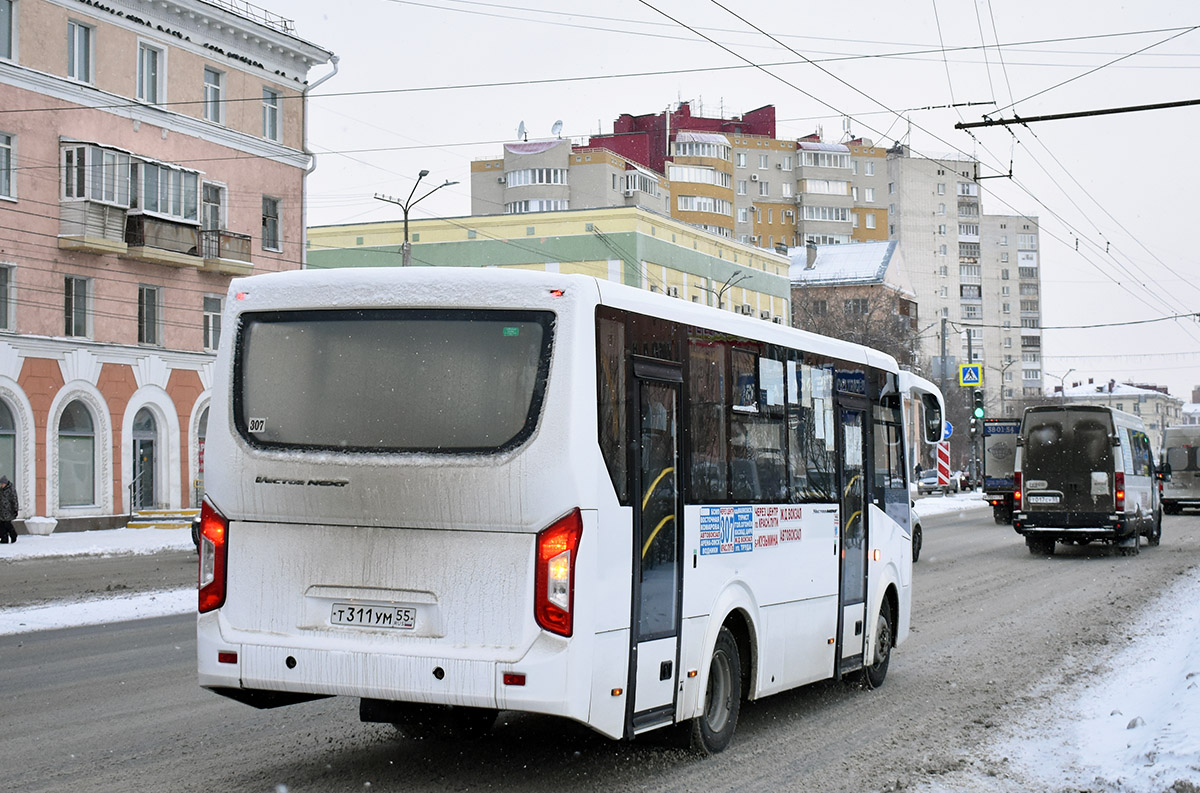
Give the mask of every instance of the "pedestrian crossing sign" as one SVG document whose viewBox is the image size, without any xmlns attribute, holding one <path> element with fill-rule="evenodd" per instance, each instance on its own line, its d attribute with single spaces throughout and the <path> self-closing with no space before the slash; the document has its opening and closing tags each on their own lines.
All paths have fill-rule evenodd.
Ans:
<svg viewBox="0 0 1200 793">
<path fill-rule="evenodd" d="M 982 381 L 981 364 L 963 364 L 959 366 L 959 380 L 960 386 L 969 387 L 977 387 L 981 385 Z"/>
</svg>

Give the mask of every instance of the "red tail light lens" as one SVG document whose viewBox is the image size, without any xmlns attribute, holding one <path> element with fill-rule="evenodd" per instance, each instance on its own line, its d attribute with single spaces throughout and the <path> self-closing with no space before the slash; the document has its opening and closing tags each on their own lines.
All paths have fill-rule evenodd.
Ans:
<svg viewBox="0 0 1200 793">
<path fill-rule="evenodd" d="M 1124 476 L 1123 472 L 1115 472 L 1114 477 L 1115 510 L 1123 512 L 1125 505 L 1125 495 Z"/>
<path fill-rule="evenodd" d="M 226 572 L 228 520 L 215 509 L 207 499 L 203 503 L 201 511 L 199 578 L 198 609 L 201 614 L 224 606 L 226 596 Z"/>
<path fill-rule="evenodd" d="M 1014 507 L 1019 508 L 1022 501 L 1022 472 L 1014 472 L 1014 492 L 1013 496 L 1014 502 Z"/>
<path fill-rule="evenodd" d="M 574 572 L 582 526 L 580 511 L 576 509 L 537 534 L 537 548 L 534 609 L 536 622 L 542 629 L 564 636 L 571 636 L 573 628 Z"/>
</svg>

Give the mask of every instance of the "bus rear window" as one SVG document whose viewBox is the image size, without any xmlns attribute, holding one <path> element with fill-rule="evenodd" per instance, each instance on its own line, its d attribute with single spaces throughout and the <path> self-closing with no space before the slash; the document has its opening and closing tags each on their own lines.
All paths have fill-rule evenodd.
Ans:
<svg viewBox="0 0 1200 793">
<path fill-rule="evenodd" d="M 1022 433 L 1025 439 L 1024 474 L 1027 479 L 1048 479 L 1059 481 L 1061 477 L 1084 472 L 1112 470 L 1112 449 L 1110 439 L 1113 431 L 1109 414 L 1099 411 L 1059 411 L 1033 412 L 1026 415 Z"/>
<path fill-rule="evenodd" d="M 366 452 L 417 452 L 462 453 L 503 450 L 521 442 L 533 432 L 541 408 L 549 366 L 553 316 L 550 312 L 386 309 L 255 313 L 243 314 L 234 368 L 234 410 L 239 432 L 258 446 Z"/>
</svg>

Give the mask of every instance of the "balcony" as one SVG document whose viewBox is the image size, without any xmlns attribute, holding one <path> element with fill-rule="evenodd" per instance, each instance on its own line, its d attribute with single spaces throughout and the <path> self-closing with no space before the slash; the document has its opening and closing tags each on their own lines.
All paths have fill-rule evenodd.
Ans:
<svg viewBox="0 0 1200 793">
<path fill-rule="evenodd" d="M 128 247 L 126 257 L 168 266 L 200 268 L 204 263 L 198 251 L 198 230 L 195 225 L 138 214 L 130 214 L 127 219 L 125 231 L 125 241 Z"/>
<path fill-rule="evenodd" d="M 60 202 L 58 247 L 63 250 L 100 254 L 124 254 L 128 248 L 125 241 L 126 209 L 114 205 L 88 200 L 72 200 Z"/>
<path fill-rule="evenodd" d="M 249 275 L 254 267 L 251 260 L 251 236 L 218 229 L 210 230 L 199 231 L 200 247 L 205 271 L 231 275 Z"/>
</svg>

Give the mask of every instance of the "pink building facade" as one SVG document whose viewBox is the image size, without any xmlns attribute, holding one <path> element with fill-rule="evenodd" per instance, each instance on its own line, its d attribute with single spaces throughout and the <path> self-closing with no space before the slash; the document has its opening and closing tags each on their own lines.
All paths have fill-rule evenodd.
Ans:
<svg viewBox="0 0 1200 793">
<path fill-rule="evenodd" d="M 210 375 L 228 283 L 233 276 L 302 268 L 305 248 L 304 179 L 312 161 L 304 146 L 309 69 L 325 64 L 322 81 L 337 69 L 332 54 L 297 37 L 289 22 L 245 3 L 117 0 L 0 0 L 0 472 L 15 483 L 22 515 L 58 518 L 60 529 L 117 525 L 133 511 L 195 506 L 202 491 Z"/>
</svg>

